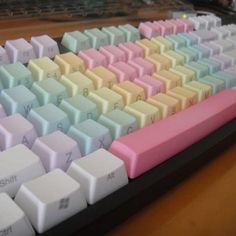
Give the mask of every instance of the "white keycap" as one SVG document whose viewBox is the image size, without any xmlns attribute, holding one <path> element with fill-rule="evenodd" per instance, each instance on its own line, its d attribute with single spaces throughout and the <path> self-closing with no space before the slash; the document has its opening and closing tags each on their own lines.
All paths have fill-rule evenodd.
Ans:
<svg viewBox="0 0 236 236">
<path fill-rule="evenodd" d="M 194 29 L 197 30 L 203 30 L 207 29 L 207 25 L 206 22 L 199 17 L 191 17 L 187 20 L 190 20 L 194 25 Z"/>
<path fill-rule="evenodd" d="M 4 192 L 8 193 L 11 197 L 14 197 L 19 188 L 22 183 L 42 175 L 46 173 L 39 158 L 30 150 L 25 146 L 20 144 L 0 153 L 0 193 Z"/>
<path fill-rule="evenodd" d="M 9 57 L 5 49 L 1 46 L 0 47 L 0 65 L 7 64 L 11 63 L 10 62 Z"/>
<path fill-rule="evenodd" d="M 229 58 L 230 58 L 231 62 L 232 65 L 236 65 L 236 49 L 229 51 L 224 53 L 223 55 Z"/>
<path fill-rule="evenodd" d="M 233 42 L 232 42 L 228 40 L 221 40 L 223 39 L 219 40 L 211 41 L 210 44 L 212 44 L 218 47 L 219 47 L 220 51 L 220 53 L 227 52 L 233 50 L 235 46 L 234 46 Z"/>
<path fill-rule="evenodd" d="M 25 214 L 16 204 L 6 193 L 0 193 L 0 236 L 34 236 L 35 234 L 33 229 Z"/>
<path fill-rule="evenodd" d="M 234 24 L 229 24 L 231 25 L 226 25 L 222 26 L 227 32 L 228 30 L 229 35 L 231 36 L 235 36 L 236 34 L 236 25 Z"/>
<path fill-rule="evenodd" d="M 218 39 L 227 39 L 225 38 L 229 37 L 229 32 L 222 27 L 218 27 L 216 28 L 212 28 L 211 31 L 216 33 L 218 37 Z"/>
<path fill-rule="evenodd" d="M 26 183 L 22 184 L 16 196 L 15 201 L 21 208 L 25 213 L 38 233 L 42 233 L 84 209 L 87 205 L 85 198 L 80 188 L 80 184 L 73 179 L 61 170 L 57 169 L 49 173 Z"/>
<path fill-rule="evenodd" d="M 86 199 L 89 204 L 93 204 L 106 196 L 120 188 L 128 183 L 127 173 L 123 161 L 104 149 L 100 149 L 82 158 L 74 161 L 73 161 L 67 172 L 68 174 L 80 183 L 83 190 L 86 196 Z"/>
</svg>

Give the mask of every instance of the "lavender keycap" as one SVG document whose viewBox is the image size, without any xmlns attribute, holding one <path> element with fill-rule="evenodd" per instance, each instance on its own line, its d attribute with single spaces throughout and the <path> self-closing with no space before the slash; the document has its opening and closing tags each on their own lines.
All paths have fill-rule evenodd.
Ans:
<svg viewBox="0 0 236 236">
<path fill-rule="evenodd" d="M 8 55 L 5 49 L 1 46 L 0 47 L 0 65 L 7 64 L 11 63 L 10 62 L 9 56 Z"/>
</svg>

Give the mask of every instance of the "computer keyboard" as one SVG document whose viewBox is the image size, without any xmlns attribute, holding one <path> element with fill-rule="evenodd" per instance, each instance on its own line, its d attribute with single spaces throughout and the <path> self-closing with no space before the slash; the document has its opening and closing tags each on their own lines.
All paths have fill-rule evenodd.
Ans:
<svg viewBox="0 0 236 236">
<path fill-rule="evenodd" d="M 74 235 L 79 232 L 89 235 L 94 234 L 99 235 L 99 229 L 90 225 L 101 224 L 101 218 L 106 218 L 106 231 L 133 208 L 131 201 L 137 197 L 140 203 L 153 193 L 144 192 L 151 188 L 154 192 L 164 190 L 185 175 L 181 171 L 191 172 L 194 166 L 209 159 L 209 152 L 215 151 L 236 133 L 236 24 L 221 25 L 221 19 L 215 16 L 202 16 L 187 19 L 141 22 L 137 28 L 129 24 L 124 25 L 90 29 L 83 31 L 65 32 L 61 39 L 53 39 L 46 35 L 32 37 L 29 42 L 24 39 L 8 40 L 0 50 L 0 86 L 1 90 L 0 107 L 0 235 Z M 123 207 L 122 213 L 118 211 Z"/>
</svg>

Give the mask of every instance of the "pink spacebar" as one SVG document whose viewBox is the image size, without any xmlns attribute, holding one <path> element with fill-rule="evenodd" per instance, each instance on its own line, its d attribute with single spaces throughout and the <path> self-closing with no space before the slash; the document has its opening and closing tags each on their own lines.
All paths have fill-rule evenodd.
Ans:
<svg viewBox="0 0 236 236">
<path fill-rule="evenodd" d="M 139 130 L 126 136 L 121 137 L 113 142 L 109 149 L 110 152 L 122 159 L 125 163 L 128 174 L 130 178 L 135 178 L 152 168 L 168 159 L 215 130 L 229 121 L 236 117 L 236 90 L 232 89 L 228 89 L 211 97 L 206 100 L 187 109 L 160 121 L 145 128 Z"/>
</svg>

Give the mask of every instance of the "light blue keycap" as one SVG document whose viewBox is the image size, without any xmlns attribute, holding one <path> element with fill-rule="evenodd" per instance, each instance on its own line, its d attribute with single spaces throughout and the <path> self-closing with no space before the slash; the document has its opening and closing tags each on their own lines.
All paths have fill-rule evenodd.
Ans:
<svg viewBox="0 0 236 236">
<path fill-rule="evenodd" d="M 7 115 L 11 115 L 17 113 L 19 113 L 25 117 L 26 117 L 32 108 L 35 108 L 39 106 L 36 96 L 32 93 L 29 89 L 22 85 L 18 85 L 18 86 L 11 88 L 3 90 L 0 97 L 0 102 L 4 107 L 7 114 Z"/>
<path fill-rule="evenodd" d="M 186 40 L 181 37 L 177 35 L 167 35 L 165 38 L 170 41 L 174 44 L 174 48 L 175 50 L 183 47 L 186 47 Z"/>
<path fill-rule="evenodd" d="M 224 81 L 216 78 L 212 76 L 206 76 L 204 77 L 199 79 L 199 81 L 204 83 L 210 85 L 212 89 L 212 93 L 215 94 L 225 89 Z"/>
<path fill-rule="evenodd" d="M 32 77 L 30 70 L 25 67 L 22 63 L 18 62 L 17 63 L 4 65 L 0 67 L 0 78 L 3 84 L 4 88 L 11 88 L 21 84 L 28 88 L 30 88 L 33 82 Z"/>
<path fill-rule="evenodd" d="M 49 79 L 42 80 L 34 83 L 31 89 L 32 92 L 36 95 L 40 105 L 44 105 L 50 103 L 54 104 L 57 106 L 59 105 L 62 100 L 63 99 L 68 97 L 66 89 L 63 85 L 54 79 L 52 78 L 47 78 Z"/>
<path fill-rule="evenodd" d="M 221 67 L 221 64 L 219 62 L 206 58 L 202 59 L 197 62 L 204 65 L 207 65 L 209 69 L 209 73 L 210 75 L 219 71 Z"/>
<path fill-rule="evenodd" d="M 81 50 L 85 50 L 86 49 L 91 48 L 91 46 L 89 38 L 84 34 L 79 31 L 71 31 L 73 32 L 68 32 L 64 33 L 61 44 L 65 47 L 71 51 L 75 53 L 77 53 Z"/>
<path fill-rule="evenodd" d="M 112 26 L 108 27 L 104 27 L 103 26 L 102 31 L 108 35 L 109 39 L 109 44 L 114 45 L 118 45 L 120 43 L 124 43 L 126 42 L 125 33 L 116 27 Z"/>
<path fill-rule="evenodd" d="M 198 57 L 199 59 L 208 58 L 210 54 L 210 50 L 199 45 L 193 45 L 189 47 L 192 51 L 193 50 L 198 53 Z"/>
<path fill-rule="evenodd" d="M 236 86 L 236 76 L 234 74 L 224 71 L 220 71 L 218 72 L 213 74 L 212 76 L 213 76 L 224 81 L 225 82 L 225 86 L 226 88 L 230 88 Z"/>
<path fill-rule="evenodd" d="M 74 125 L 71 126 L 67 134 L 69 136 L 75 140 L 78 144 L 79 145 L 82 156 L 84 156 L 98 149 L 103 148 L 107 149 L 110 145 L 112 142 L 112 140 L 109 129 L 100 124 L 93 120 L 89 119 L 87 120 L 86 120 L 81 123 Z"/>
<path fill-rule="evenodd" d="M 91 42 L 92 47 L 97 49 L 101 47 L 102 46 L 108 45 L 109 43 L 109 39 L 107 34 L 96 28 L 92 28 L 94 29 L 89 29 L 84 31 L 84 33 L 90 40 L 90 44 Z"/>
<path fill-rule="evenodd" d="M 180 48 L 175 51 L 177 52 L 184 56 L 185 58 L 186 63 L 188 63 L 192 61 L 197 61 L 198 59 L 198 54 L 194 51 L 188 48 L 184 47 Z"/>
<path fill-rule="evenodd" d="M 198 79 L 208 75 L 209 73 L 209 69 L 207 65 L 205 65 L 195 62 L 190 62 L 189 64 L 185 64 L 186 67 L 194 71 L 195 71 L 196 75 L 197 80 Z"/>
<path fill-rule="evenodd" d="M 91 101 L 85 97 L 81 95 L 77 95 L 71 98 L 63 99 L 59 107 L 68 115 L 70 120 L 71 124 L 74 124 L 79 123 L 87 119 L 91 119 L 96 120 L 98 117 L 98 113 L 97 109 L 96 104 Z"/>
<path fill-rule="evenodd" d="M 184 39 L 185 39 L 187 47 L 194 45 L 198 43 L 198 39 L 192 35 L 188 33 L 181 33 L 177 35 L 181 37 Z"/>
<path fill-rule="evenodd" d="M 48 134 L 58 130 L 62 132 L 66 133 L 70 125 L 69 119 L 66 113 L 57 107 L 53 104 L 48 104 L 37 108 L 31 109 L 29 113 L 27 118 L 34 126 L 39 136 L 47 135 Z"/>
<path fill-rule="evenodd" d="M 125 33 L 126 40 L 127 42 L 131 41 L 135 41 L 140 39 L 140 34 L 138 30 L 138 29 L 133 26 L 129 24 L 124 24 L 126 25 L 119 25 L 118 28 Z"/>
<path fill-rule="evenodd" d="M 108 113 L 104 114 L 103 114 L 99 117 L 98 122 L 105 126 L 105 127 L 109 128 L 110 131 L 113 139 L 116 139 L 124 135 L 126 135 L 136 130 L 137 130 L 138 126 L 137 125 L 136 118 L 125 112 L 120 110 L 114 110 Z"/>
</svg>

